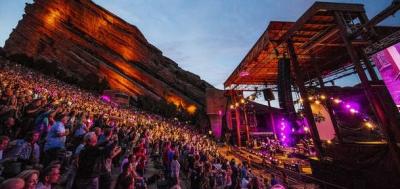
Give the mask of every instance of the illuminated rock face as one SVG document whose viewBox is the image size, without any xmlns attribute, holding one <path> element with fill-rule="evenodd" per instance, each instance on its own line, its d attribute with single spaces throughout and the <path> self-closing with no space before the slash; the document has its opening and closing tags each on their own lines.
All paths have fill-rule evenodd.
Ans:
<svg viewBox="0 0 400 189">
<path fill-rule="evenodd" d="M 85 76 L 94 73 L 108 81 L 111 88 L 121 90 L 125 92 L 141 95 L 148 95 L 158 99 L 160 97 L 176 104 L 182 104 L 192 110 L 196 107 L 203 107 L 205 103 L 205 88 L 213 86 L 202 80 L 198 76 L 183 70 L 173 61 L 163 56 L 161 51 L 149 43 L 137 28 L 99 6 L 88 0 L 35 0 L 33 4 L 27 4 L 23 18 L 19 23 L 6 42 L 4 49 L 7 54 L 25 54 L 31 57 L 44 59 L 57 62 L 58 66 L 77 79 L 85 80 Z"/>
</svg>

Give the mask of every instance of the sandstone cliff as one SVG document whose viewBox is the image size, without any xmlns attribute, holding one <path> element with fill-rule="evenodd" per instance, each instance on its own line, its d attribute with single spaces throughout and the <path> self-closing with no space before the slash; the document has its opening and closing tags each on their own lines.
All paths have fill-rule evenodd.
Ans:
<svg viewBox="0 0 400 189">
<path fill-rule="evenodd" d="M 17 54 L 24 54 L 30 57 L 43 59 L 54 62 L 68 74 L 80 80 L 85 80 L 85 76 L 95 73 L 101 78 L 105 78 L 112 89 L 116 89 L 138 95 L 147 95 L 157 99 L 163 98 L 176 104 L 181 104 L 192 110 L 205 105 L 205 89 L 212 86 L 201 79 L 196 75 L 182 69 L 172 60 L 163 56 L 161 51 L 148 42 L 138 28 L 128 23 L 101 7 L 88 0 L 35 0 L 33 4 L 26 4 L 25 13 L 5 44 L 4 50 L 8 55 Z"/>
</svg>

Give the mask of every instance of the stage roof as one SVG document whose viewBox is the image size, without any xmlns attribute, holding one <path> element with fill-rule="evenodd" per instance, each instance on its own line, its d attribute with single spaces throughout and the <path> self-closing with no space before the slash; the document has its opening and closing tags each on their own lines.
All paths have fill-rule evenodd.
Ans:
<svg viewBox="0 0 400 189">
<path fill-rule="evenodd" d="M 295 22 L 289 22 L 271 21 L 267 28 L 248 53 L 224 83 L 225 88 L 232 89 L 236 85 L 253 85 L 276 84 L 277 74 L 277 63 L 279 58 L 284 56 L 288 58 L 287 54 L 286 41 L 290 38 L 293 42 L 298 59 L 302 70 L 305 71 L 305 80 L 309 80 L 316 77 L 313 64 L 317 64 L 323 76 L 340 68 L 344 67 L 351 62 L 341 38 L 338 26 L 335 20 L 335 12 L 341 12 L 347 18 L 346 23 L 357 22 L 356 16 L 365 12 L 363 4 L 330 3 L 328 2 L 316 2 Z M 369 43 L 355 38 L 353 41 L 353 46 L 364 47 Z M 352 24 L 357 25 L 357 23 Z"/>
</svg>

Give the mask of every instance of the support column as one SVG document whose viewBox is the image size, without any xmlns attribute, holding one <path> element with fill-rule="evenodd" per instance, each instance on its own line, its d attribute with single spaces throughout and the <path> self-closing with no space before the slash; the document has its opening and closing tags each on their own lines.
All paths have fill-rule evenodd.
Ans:
<svg viewBox="0 0 400 189">
<path fill-rule="evenodd" d="M 368 57 L 367 57 L 360 49 L 359 54 L 363 61 L 366 67 L 367 71 L 370 76 L 372 81 L 379 81 L 379 79 L 373 67 L 370 62 Z"/>
<path fill-rule="evenodd" d="M 363 59 L 364 63 L 366 66 L 368 72 L 370 76 L 372 81 L 377 81 L 379 80 L 373 68 L 368 59 L 362 51 L 359 51 L 359 54 L 362 59 Z M 364 25 L 369 22 L 369 20 L 365 12 L 361 12 L 358 17 L 359 19 L 361 24 Z M 376 37 L 377 34 L 373 28 L 364 28 L 367 29 L 372 36 L 372 37 Z"/>
<path fill-rule="evenodd" d="M 341 36 L 351 60 L 354 65 L 361 82 L 363 88 L 365 93 L 368 100 L 371 104 L 373 108 L 374 112 L 382 126 L 386 134 L 388 140 L 389 148 L 392 153 L 390 153 L 394 156 L 394 160 L 397 166 L 397 171 L 400 171 L 400 141 L 397 141 L 396 137 L 399 133 L 400 123 L 396 120 L 398 112 L 393 112 L 391 107 L 385 107 L 385 105 L 381 103 L 375 94 L 374 94 L 372 89 L 368 82 L 368 79 L 363 69 L 358 56 L 356 49 L 352 46 L 351 42 L 348 38 L 347 28 L 343 21 L 342 16 L 340 12 L 335 12 L 335 18 L 337 23 L 340 30 Z"/>
<path fill-rule="evenodd" d="M 326 107 L 328 111 L 330 117 L 336 134 L 337 140 L 338 138 L 339 143 L 343 143 L 343 139 L 341 136 L 340 130 L 337 123 L 333 110 L 331 101 L 329 100 L 331 99 L 326 99 Z M 326 95 L 326 91 L 325 86 L 323 80 L 321 76 L 319 65 L 316 64 L 312 62 L 312 64 L 318 77 L 317 76 L 322 93 L 325 93 Z"/>
<path fill-rule="evenodd" d="M 238 107 L 235 108 L 236 124 L 236 128 L 237 142 L 237 146 L 240 147 L 241 145 L 241 132 L 240 134 L 241 129 L 240 116 L 240 112 Z"/>
<path fill-rule="evenodd" d="M 232 115 L 232 109 L 229 107 L 226 112 L 226 118 L 227 126 L 229 130 L 229 134 L 227 136 L 225 132 L 225 139 L 227 144 L 230 144 L 234 145 L 230 142 L 233 142 L 231 137 L 234 136 L 233 130 Z"/>
<path fill-rule="evenodd" d="M 249 123 L 248 121 L 246 107 L 245 108 L 246 104 L 244 104 L 243 107 L 243 112 L 245 121 L 245 125 L 246 139 L 247 145 L 250 141 L 250 137 L 249 128 Z"/>
<path fill-rule="evenodd" d="M 277 140 L 278 140 L 276 133 L 275 122 L 274 118 L 273 113 L 270 112 L 269 115 L 270 115 L 270 119 L 273 131 L 274 135 L 274 139 Z"/>
<path fill-rule="evenodd" d="M 291 62 L 294 68 L 294 71 L 296 75 L 295 82 L 296 80 L 296 85 L 298 86 L 301 97 L 303 100 L 304 112 L 310 128 L 311 135 L 313 140 L 317 155 L 318 159 L 322 157 L 322 147 L 318 132 L 314 118 L 311 108 L 310 104 L 307 97 L 308 96 L 307 91 L 304 85 L 304 81 L 302 73 L 304 73 L 300 70 L 300 66 L 298 62 L 297 56 L 294 49 L 292 41 L 290 39 L 287 41 L 287 45 L 290 57 Z"/>
<path fill-rule="evenodd" d="M 359 13 L 358 17 L 360 21 L 361 25 L 362 25 L 366 26 L 364 25 L 369 22 L 369 18 L 367 16 L 365 12 L 360 12 L 362 13 Z M 377 34 L 374 28 L 372 27 L 368 27 L 370 28 L 364 28 L 364 30 L 368 30 L 368 32 L 373 39 L 376 39 L 377 35 Z"/>
</svg>

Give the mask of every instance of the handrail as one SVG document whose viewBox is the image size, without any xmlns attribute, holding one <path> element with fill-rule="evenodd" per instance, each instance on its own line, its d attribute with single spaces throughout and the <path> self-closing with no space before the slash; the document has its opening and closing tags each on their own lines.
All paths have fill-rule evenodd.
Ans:
<svg viewBox="0 0 400 189">
<path fill-rule="evenodd" d="M 305 186 L 307 184 L 316 184 L 324 188 L 347 189 L 345 187 L 322 180 L 305 174 L 299 173 L 294 171 L 279 167 L 273 166 L 272 164 L 268 163 L 267 167 L 266 166 L 252 161 L 252 165 L 255 165 L 257 168 L 264 169 L 266 168 L 270 169 L 270 172 L 275 171 L 275 173 L 279 171 L 284 171 L 285 173 L 289 173 L 287 177 L 293 181 L 294 181 L 298 180 L 304 182 Z M 242 155 L 233 153 L 236 155 L 242 157 L 240 158 L 244 158 Z M 233 147 L 236 148 L 238 147 Z"/>
</svg>

